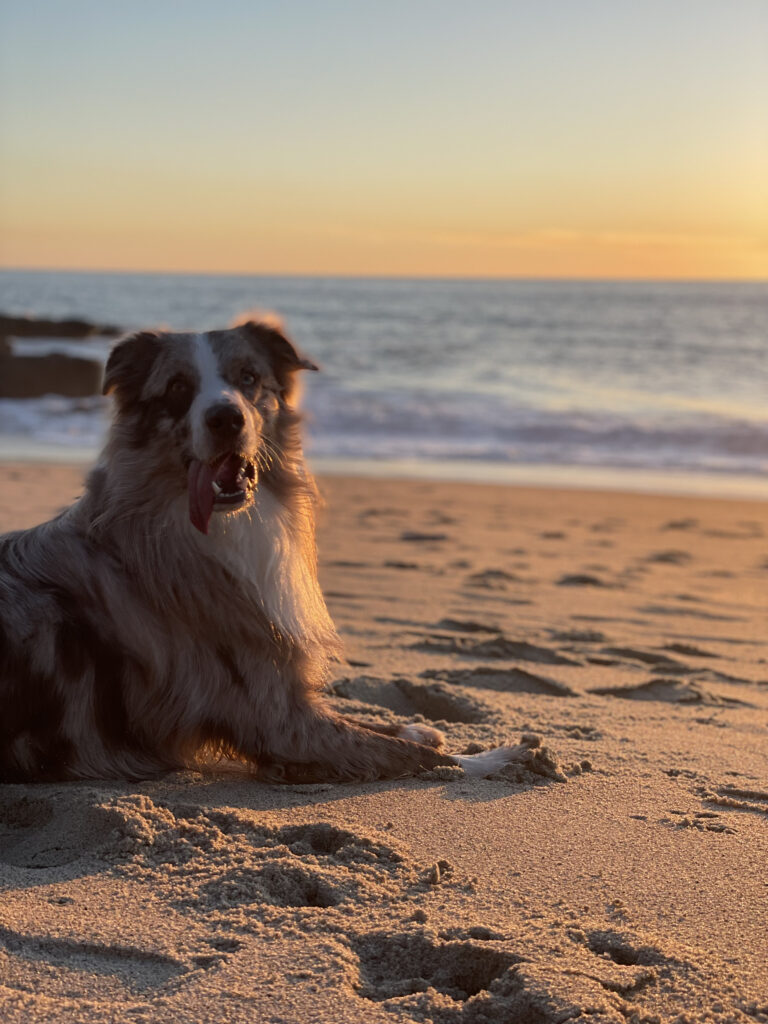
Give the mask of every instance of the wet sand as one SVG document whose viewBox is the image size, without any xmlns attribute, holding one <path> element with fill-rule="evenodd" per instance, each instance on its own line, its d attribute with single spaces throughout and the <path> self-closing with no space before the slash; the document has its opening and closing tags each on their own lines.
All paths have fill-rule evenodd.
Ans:
<svg viewBox="0 0 768 1024">
<path fill-rule="evenodd" d="M 363 785 L 270 786 L 231 774 L 179 773 L 151 783 L 0 786 L 0 1017 L 5 1021 L 332 1022 L 559 1022 L 768 1022 L 768 503 L 330 477 L 321 482 L 327 505 L 320 517 L 321 578 L 346 649 L 330 697 L 341 713 L 390 720 L 423 720 L 445 730 L 452 751 L 471 751 L 525 736 L 531 756 L 493 780 L 427 778 Z M 34 525 L 70 501 L 81 487 L 81 468 L 0 465 L 0 530 Z"/>
</svg>

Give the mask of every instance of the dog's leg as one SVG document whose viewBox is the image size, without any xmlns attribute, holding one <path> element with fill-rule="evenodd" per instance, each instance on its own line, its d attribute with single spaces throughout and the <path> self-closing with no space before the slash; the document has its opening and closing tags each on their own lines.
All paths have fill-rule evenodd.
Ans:
<svg viewBox="0 0 768 1024">
<path fill-rule="evenodd" d="M 290 782 L 340 781 L 368 781 L 380 778 L 393 778 L 417 774 L 441 764 L 455 764 L 453 758 L 439 752 L 433 747 L 372 729 L 340 717 L 323 708 L 307 707 L 294 714 L 282 734 L 271 733 L 266 748 L 256 756 L 262 777 Z"/>
<path fill-rule="evenodd" d="M 284 728 L 273 732 L 260 750 L 252 755 L 265 779 L 289 782 L 362 781 L 409 776 L 443 765 L 460 765 L 469 777 L 484 777 L 492 774 L 519 757 L 518 747 L 501 747 L 475 755 L 448 755 L 429 745 L 369 728 L 347 720 L 319 704 L 308 704 L 294 709 Z"/>
<path fill-rule="evenodd" d="M 442 749 L 445 745 L 445 735 L 439 730 L 421 723 L 393 724 L 374 722 L 344 716 L 344 720 L 350 722 L 356 726 L 386 735 L 394 736 L 438 749 Z"/>
</svg>

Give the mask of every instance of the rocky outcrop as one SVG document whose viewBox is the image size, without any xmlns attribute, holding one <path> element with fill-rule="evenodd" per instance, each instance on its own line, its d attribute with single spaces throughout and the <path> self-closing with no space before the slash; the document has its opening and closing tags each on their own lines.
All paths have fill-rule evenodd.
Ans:
<svg viewBox="0 0 768 1024">
<path fill-rule="evenodd" d="M 25 337 L 48 338 L 85 339 L 98 336 L 114 337 L 123 333 L 121 329 L 112 325 L 98 324 L 78 319 L 57 320 L 44 318 L 18 317 L 0 314 L 0 342 L 10 337 L 27 338 Z"/>
<path fill-rule="evenodd" d="M 101 393 L 102 371 L 101 362 L 57 353 L 41 356 L 16 356 L 3 352 L 0 347 L 0 398 L 30 398 L 50 394 L 55 394 L 70 397 L 83 397 Z"/>
<path fill-rule="evenodd" d="M 0 314 L 0 398 L 30 398 L 50 394 L 62 395 L 68 397 L 84 397 L 100 393 L 102 380 L 102 367 L 100 361 L 57 353 L 35 356 L 13 354 L 12 338 L 84 340 L 100 337 L 114 337 L 124 332 L 114 325 L 99 324 L 79 319 L 56 319 L 11 316 Z"/>
</svg>

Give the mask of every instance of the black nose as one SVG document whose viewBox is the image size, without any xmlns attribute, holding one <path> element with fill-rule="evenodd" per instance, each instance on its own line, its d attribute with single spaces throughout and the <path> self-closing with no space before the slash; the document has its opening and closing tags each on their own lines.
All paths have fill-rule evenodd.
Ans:
<svg viewBox="0 0 768 1024">
<path fill-rule="evenodd" d="M 229 403 L 220 403 L 209 408 L 205 414 L 205 423 L 210 431 L 216 438 L 221 440 L 233 438 L 241 432 L 245 424 L 244 415 L 238 407 Z"/>
</svg>

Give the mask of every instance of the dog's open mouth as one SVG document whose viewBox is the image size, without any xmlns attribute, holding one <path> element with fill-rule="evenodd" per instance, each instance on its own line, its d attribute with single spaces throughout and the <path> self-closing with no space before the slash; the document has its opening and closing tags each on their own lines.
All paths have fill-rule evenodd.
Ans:
<svg viewBox="0 0 768 1024">
<path fill-rule="evenodd" d="M 191 523 L 203 534 L 207 534 L 211 516 L 214 511 L 235 511 L 247 503 L 257 482 L 257 472 L 254 463 L 236 453 L 228 453 L 209 464 L 194 459 L 190 464 L 188 474 L 189 512 Z"/>
</svg>

